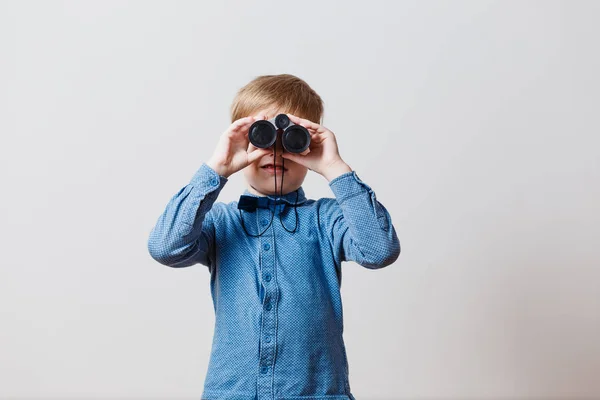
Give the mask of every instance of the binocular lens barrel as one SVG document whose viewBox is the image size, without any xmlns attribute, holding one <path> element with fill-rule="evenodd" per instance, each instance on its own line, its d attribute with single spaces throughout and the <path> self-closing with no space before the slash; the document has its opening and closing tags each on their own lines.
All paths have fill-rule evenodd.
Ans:
<svg viewBox="0 0 600 400">
<path fill-rule="evenodd" d="M 283 129 L 287 128 L 290 123 L 289 117 L 285 114 L 280 114 L 275 117 L 275 124 L 277 128 Z"/>
<path fill-rule="evenodd" d="M 258 148 L 269 148 L 276 142 L 278 128 L 283 130 L 282 139 L 282 144 L 286 151 L 293 153 L 301 153 L 309 147 L 310 143 L 310 134 L 306 128 L 300 125 L 297 125 L 290 121 L 286 114 L 280 114 L 270 120 L 259 120 L 255 122 L 250 126 L 248 135 L 251 143 Z"/>
<path fill-rule="evenodd" d="M 287 129 L 283 134 L 283 140 L 284 146 L 287 151 L 294 153 L 300 153 L 309 147 L 310 141 L 310 135 L 306 129 L 302 126 L 294 125 Z"/>
<path fill-rule="evenodd" d="M 256 147 L 261 148 L 267 148 L 271 146 L 275 143 L 276 137 L 276 131 L 274 134 L 274 129 L 272 125 L 267 121 L 263 120 L 259 120 L 252 124 L 249 130 L 249 139 L 252 144 Z"/>
</svg>

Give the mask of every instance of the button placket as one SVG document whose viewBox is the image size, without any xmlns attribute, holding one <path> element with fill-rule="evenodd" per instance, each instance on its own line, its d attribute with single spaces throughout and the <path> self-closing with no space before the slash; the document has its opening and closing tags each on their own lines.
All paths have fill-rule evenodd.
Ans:
<svg viewBox="0 0 600 400">
<path fill-rule="evenodd" d="M 259 239 L 259 247 L 261 254 L 261 269 L 264 291 L 264 300 L 262 306 L 262 324 L 260 334 L 260 346 L 258 384 L 258 399 L 272 399 L 273 396 L 272 379 L 276 340 L 276 334 L 275 329 L 276 323 L 277 287 L 275 277 L 275 257 L 273 243 L 273 229 L 268 229 Z M 270 209 L 258 209 L 259 214 L 258 219 L 260 225 L 267 226 L 270 219 Z"/>
</svg>

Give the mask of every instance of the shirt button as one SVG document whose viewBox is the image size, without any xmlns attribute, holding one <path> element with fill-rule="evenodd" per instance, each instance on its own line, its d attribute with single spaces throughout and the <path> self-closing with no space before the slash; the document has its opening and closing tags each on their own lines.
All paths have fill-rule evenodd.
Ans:
<svg viewBox="0 0 600 400">
<path fill-rule="evenodd" d="M 266 226 L 267 225 L 269 221 L 267 219 L 263 218 L 260 223 L 261 223 L 262 226 Z"/>
<path fill-rule="evenodd" d="M 212 178 L 211 183 L 214 186 L 218 186 L 219 184 L 219 180 L 216 178 Z"/>
<path fill-rule="evenodd" d="M 270 247 L 269 243 L 264 243 L 263 248 L 265 248 L 263 249 L 267 251 L 271 248 Z"/>
<path fill-rule="evenodd" d="M 268 311 L 272 309 L 272 305 L 271 303 L 267 303 L 265 308 L 267 309 L 265 310 L 269 310 Z"/>
<path fill-rule="evenodd" d="M 271 337 L 270 336 L 266 336 L 265 339 L 265 340 L 267 343 L 271 342 Z"/>
<path fill-rule="evenodd" d="M 261 373 L 265 374 L 266 373 L 268 372 L 268 367 L 266 366 L 262 366 L 261 369 Z"/>
<path fill-rule="evenodd" d="M 270 273 L 266 273 L 264 276 L 264 279 L 268 282 L 270 281 L 272 277 Z"/>
</svg>

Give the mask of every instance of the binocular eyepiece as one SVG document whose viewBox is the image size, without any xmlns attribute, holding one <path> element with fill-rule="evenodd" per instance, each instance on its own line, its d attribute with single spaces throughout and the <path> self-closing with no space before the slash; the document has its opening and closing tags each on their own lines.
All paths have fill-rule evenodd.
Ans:
<svg viewBox="0 0 600 400">
<path fill-rule="evenodd" d="M 276 141 L 278 131 L 283 131 L 282 136 L 282 143 L 285 150 L 291 153 L 301 153 L 309 147 L 310 143 L 310 134 L 305 127 L 293 123 L 286 114 L 279 114 L 270 120 L 257 120 L 250 126 L 248 136 L 251 143 L 258 148 L 270 148 Z"/>
</svg>

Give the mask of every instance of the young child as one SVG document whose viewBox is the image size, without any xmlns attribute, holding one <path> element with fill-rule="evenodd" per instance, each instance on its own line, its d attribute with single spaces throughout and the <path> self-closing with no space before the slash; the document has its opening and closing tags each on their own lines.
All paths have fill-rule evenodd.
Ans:
<svg viewBox="0 0 600 400">
<path fill-rule="evenodd" d="M 208 267 L 215 318 L 213 342 L 202 399 L 271 400 L 354 400 L 349 383 L 349 369 L 343 337 L 343 311 L 340 291 L 343 261 L 353 261 L 371 270 L 391 265 L 399 257 L 400 245 L 389 213 L 377 199 L 374 192 L 340 156 L 334 133 L 320 125 L 323 113 L 323 103 L 319 95 L 298 77 L 283 74 L 260 76 L 238 91 L 231 108 L 233 123 L 221 136 L 212 157 L 201 165 L 188 184 L 179 190 L 170 200 L 149 236 L 148 249 L 152 257 L 161 264 L 177 268 L 201 264 Z M 293 123 L 304 126 L 311 135 L 310 146 L 303 154 L 284 152 L 280 136 L 270 149 L 255 148 L 249 141 L 248 131 L 252 123 L 260 119 L 270 119 L 285 112 Z M 308 199 L 301 185 L 309 169 L 321 175 L 327 180 L 335 198 Z M 239 200 L 226 203 L 215 201 L 230 176 L 242 169 L 248 186 Z"/>
</svg>

